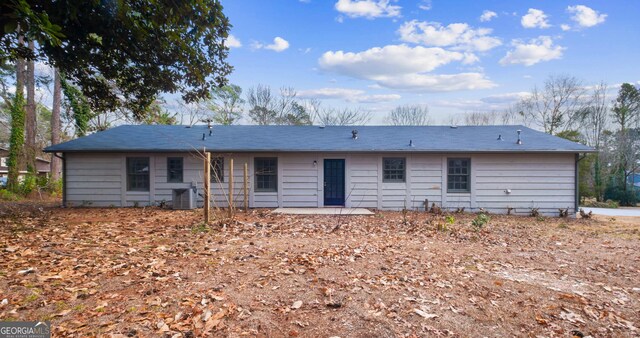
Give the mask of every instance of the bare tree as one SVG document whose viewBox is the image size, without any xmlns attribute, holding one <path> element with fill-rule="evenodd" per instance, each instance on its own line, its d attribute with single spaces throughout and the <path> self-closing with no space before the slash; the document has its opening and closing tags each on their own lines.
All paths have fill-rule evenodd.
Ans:
<svg viewBox="0 0 640 338">
<path fill-rule="evenodd" d="M 543 129 L 545 133 L 554 134 L 566 130 L 572 127 L 575 120 L 579 118 L 579 113 L 582 109 L 585 103 L 583 99 L 585 90 L 581 82 L 577 78 L 567 75 L 555 75 L 550 77 L 545 81 L 543 89 L 535 87 L 532 91 L 531 95 L 521 100 L 520 105 L 527 119 L 529 119 L 535 124 Z"/>
<path fill-rule="evenodd" d="M 198 102 L 187 103 L 182 100 L 177 102 L 178 106 L 177 110 L 178 110 L 180 118 L 178 123 L 192 126 L 199 122 L 212 118 L 210 115 L 210 112 L 202 103 Z"/>
<path fill-rule="evenodd" d="M 600 151 L 593 155 L 593 179 L 592 184 L 595 197 L 599 201 L 603 199 L 604 189 L 604 183 L 602 179 L 604 173 L 604 169 L 601 164 L 605 161 L 608 154 L 602 150 L 604 133 L 609 123 L 609 110 L 607 94 L 608 88 L 606 84 L 602 82 L 593 88 L 588 104 L 581 113 L 582 126 L 582 133 L 587 144 Z"/>
<path fill-rule="evenodd" d="M 269 86 L 258 85 L 255 87 L 251 87 L 247 92 L 247 101 L 249 108 L 248 116 L 253 122 L 259 125 L 267 125 L 275 122 L 277 116 L 274 109 L 275 103 L 275 99 Z"/>
<path fill-rule="evenodd" d="M 322 107 L 318 100 L 311 100 L 308 104 L 313 115 L 315 124 L 316 123 L 327 126 L 339 126 L 362 125 L 366 124 L 371 120 L 372 116 L 370 111 L 367 111 L 359 107 L 357 108 L 350 108 L 346 107 L 341 109 L 328 107 Z"/>
<path fill-rule="evenodd" d="M 248 117 L 255 123 L 259 125 L 268 125 L 272 124 L 283 125 L 307 125 L 312 123 L 311 114 L 307 111 L 307 107 L 297 99 L 297 93 L 295 89 L 291 87 L 281 87 L 278 95 L 274 95 L 270 87 L 263 85 L 249 88 L 247 95 L 247 102 L 249 106 Z"/>
<path fill-rule="evenodd" d="M 387 117 L 387 121 L 392 125 L 401 126 L 401 125 L 408 126 L 417 126 L 428 125 L 430 122 L 430 118 L 428 112 L 428 106 L 424 105 L 405 105 L 403 106 L 399 106 L 395 108 L 391 111 Z"/>
<path fill-rule="evenodd" d="M 61 140 L 60 136 L 61 130 L 61 110 L 62 92 L 60 79 L 60 75 L 58 69 L 54 69 L 54 77 L 53 100 L 51 119 L 50 125 L 51 131 L 51 145 L 59 144 Z M 61 166 L 60 159 L 55 156 L 52 156 L 50 164 L 51 181 L 56 181 L 60 179 Z"/>
<path fill-rule="evenodd" d="M 499 115 L 497 111 L 491 111 L 489 112 L 474 112 L 468 113 L 464 115 L 464 125 L 473 126 L 490 125 L 496 125 L 499 118 Z"/>
<path fill-rule="evenodd" d="M 597 149 L 601 149 L 602 134 L 607 127 L 609 122 L 609 110 L 607 94 L 608 86 L 602 82 L 594 87 L 588 102 L 581 112 L 581 117 L 579 118 L 583 121 L 582 128 L 587 144 Z"/>
<path fill-rule="evenodd" d="M 25 158 L 28 170 L 33 173 L 37 172 L 36 163 L 36 156 L 37 150 L 36 146 L 37 124 L 37 115 L 36 110 L 37 108 L 35 98 L 35 67 L 34 60 L 28 60 L 26 69 L 27 69 L 25 82 L 27 95 L 27 102 L 25 108 L 26 115 L 25 128 Z M 35 49 L 33 41 L 28 41 L 28 48 L 32 51 Z"/>
<path fill-rule="evenodd" d="M 500 113 L 500 123 L 503 125 L 509 125 L 524 124 L 525 126 L 529 126 L 529 122 L 526 118 L 524 112 L 520 109 L 518 105 L 510 105 Z"/>
<path fill-rule="evenodd" d="M 612 110 L 614 121 L 619 127 L 617 134 L 617 155 L 618 159 L 616 165 L 618 173 L 618 184 L 624 187 L 624 191 L 627 192 L 627 178 L 640 168 L 640 128 L 630 128 L 635 122 L 636 126 L 640 120 L 640 90 L 634 86 L 628 83 L 623 83 L 620 89 Z"/>
</svg>

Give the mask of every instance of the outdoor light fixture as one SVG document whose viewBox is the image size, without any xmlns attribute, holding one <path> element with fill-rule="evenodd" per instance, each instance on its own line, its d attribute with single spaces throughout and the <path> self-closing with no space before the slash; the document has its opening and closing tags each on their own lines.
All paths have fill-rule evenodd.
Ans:
<svg viewBox="0 0 640 338">
<path fill-rule="evenodd" d="M 313 162 L 313 166 L 316 167 L 317 166 L 317 162 L 315 159 Z"/>
</svg>

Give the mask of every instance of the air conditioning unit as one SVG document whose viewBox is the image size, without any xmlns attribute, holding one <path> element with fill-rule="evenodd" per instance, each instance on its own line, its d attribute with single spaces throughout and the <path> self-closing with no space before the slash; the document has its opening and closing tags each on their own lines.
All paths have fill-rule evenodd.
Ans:
<svg viewBox="0 0 640 338">
<path fill-rule="evenodd" d="M 172 203 L 173 209 L 185 210 L 190 209 L 195 209 L 196 207 L 197 196 L 196 193 L 197 191 L 195 187 L 191 188 L 177 189 L 172 189 Z"/>
</svg>

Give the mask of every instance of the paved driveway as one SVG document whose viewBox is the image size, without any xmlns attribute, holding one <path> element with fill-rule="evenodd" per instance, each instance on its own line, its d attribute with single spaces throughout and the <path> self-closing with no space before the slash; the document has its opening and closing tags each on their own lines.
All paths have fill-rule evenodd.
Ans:
<svg viewBox="0 0 640 338">
<path fill-rule="evenodd" d="M 620 208 L 616 209 L 604 208 L 596 208 L 582 207 L 586 212 L 593 211 L 593 213 L 597 215 L 614 216 L 621 216 L 640 217 L 640 208 Z"/>
</svg>

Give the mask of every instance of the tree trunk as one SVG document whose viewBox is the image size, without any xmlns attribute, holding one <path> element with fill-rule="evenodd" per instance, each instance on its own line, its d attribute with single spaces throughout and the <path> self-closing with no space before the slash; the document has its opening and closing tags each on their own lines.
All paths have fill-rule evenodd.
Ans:
<svg viewBox="0 0 640 338">
<path fill-rule="evenodd" d="M 19 188 L 19 179 L 20 171 L 23 167 L 24 121 L 25 116 L 24 109 L 24 83 L 25 59 L 18 57 L 16 61 L 16 87 L 15 96 L 11 108 L 11 131 L 8 161 L 8 177 L 7 188 L 11 191 L 18 192 Z M 18 44 L 24 45 L 24 39 L 18 28 Z"/>
<path fill-rule="evenodd" d="M 51 146 L 60 143 L 61 124 L 60 120 L 61 102 L 61 89 L 60 74 L 56 68 L 54 71 L 54 82 L 53 101 L 51 121 Z M 55 182 L 60 179 L 61 165 L 60 159 L 55 156 L 52 156 L 50 164 L 51 180 Z"/>
<path fill-rule="evenodd" d="M 37 122 L 35 95 L 35 66 L 33 60 L 29 60 L 27 64 L 26 85 L 27 93 L 26 116 L 26 135 L 25 144 L 27 169 L 30 174 L 37 174 L 36 154 L 37 154 L 36 138 Z M 28 45 L 29 49 L 34 50 L 34 41 L 29 41 Z"/>
<path fill-rule="evenodd" d="M 603 199 L 602 188 L 602 184 L 600 160 L 600 156 L 599 152 L 596 156 L 594 164 L 594 181 L 596 200 L 598 201 L 602 201 Z"/>
</svg>

